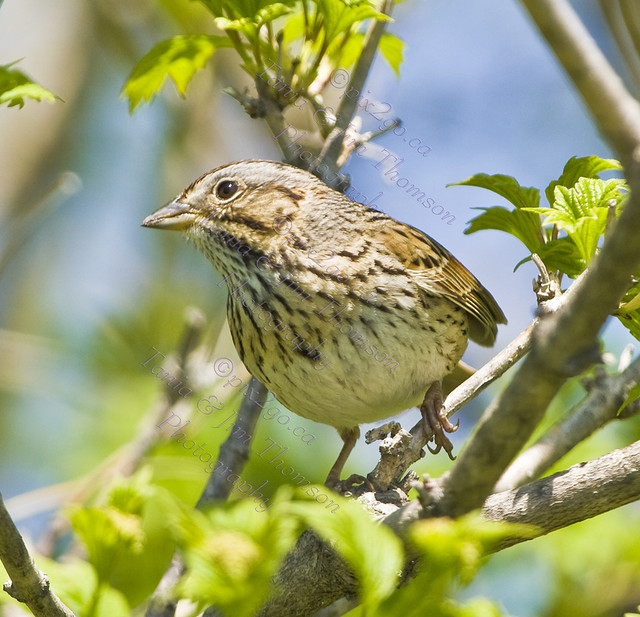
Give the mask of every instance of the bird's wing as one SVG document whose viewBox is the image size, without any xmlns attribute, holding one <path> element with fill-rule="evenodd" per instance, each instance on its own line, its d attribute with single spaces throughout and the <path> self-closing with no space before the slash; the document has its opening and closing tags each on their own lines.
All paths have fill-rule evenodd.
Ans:
<svg viewBox="0 0 640 617">
<path fill-rule="evenodd" d="M 497 332 L 497 323 L 507 323 L 504 314 L 492 296 L 476 278 L 446 249 L 433 239 L 419 230 L 408 225 L 389 219 L 378 233 L 377 240 L 385 246 L 415 278 L 420 287 L 430 295 L 446 298 L 464 310 L 470 318 L 470 338 L 481 345 L 490 346 L 494 344 Z"/>
</svg>

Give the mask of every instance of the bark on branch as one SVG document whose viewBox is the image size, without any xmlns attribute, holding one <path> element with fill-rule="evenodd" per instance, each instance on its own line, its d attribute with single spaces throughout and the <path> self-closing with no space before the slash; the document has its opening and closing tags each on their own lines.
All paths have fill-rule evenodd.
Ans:
<svg viewBox="0 0 640 617">
<path fill-rule="evenodd" d="M 576 465 L 566 470 L 516 489 L 493 494 L 486 501 L 481 511 L 487 519 L 537 526 L 538 532 L 530 537 L 514 537 L 503 543 L 502 548 L 563 528 L 622 506 L 640 498 L 640 441 L 624 448 L 617 450 L 592 461 Z M 275 581 L 276 593 L 255 617 L 312 617 L 320 609 L 344 597 L 352 599 L 357 591 L 357 581 L 339 556 L 313 533 L 305 532 L 294 549 L 288 556 Z M 432 509 L 415 500 L 397 509 L 382 521 L 402 537 L 413 522 L 433 515 Z"/>
<path fill-rule="evenodd" d="M 640 441 L 594 460 L 580 464 L 519 488 L 491 495 L 484 504 L 483 513 L 487 519 L 536 525 L 542 535 L 604 513 L 640 498 Z M 504 546 L 513 545 L 524 538 L 514 538 Z"/>
<path fill-rule="evenodd" d="M 17 600 L 25 604 L 36 617 L 74 617 L 73 613 L 53 592 L 50 588 L 48 577 L 36 567 L 27 549 L 21 536 L 4 504 L 0 494 L 0 558 L 11 580 L 4 585 L 4 591 Z"/>
</svg>

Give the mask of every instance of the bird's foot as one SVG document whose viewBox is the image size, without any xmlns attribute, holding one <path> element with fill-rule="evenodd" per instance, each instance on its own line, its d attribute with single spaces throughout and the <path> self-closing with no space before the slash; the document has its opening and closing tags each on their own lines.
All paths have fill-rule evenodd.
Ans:
<svg viewBox="0 0 640 617">
<path fill-rule="evenodd" d="M 334 480 L 327 478 L 325 485 L 326 486 L 337 493 L 344 494 L 348 492 L 352 492 L 353 488 L 357 485 L 367 484 L 372 492 L 375 490 L 371 482 L 363 476 L 358 474 L 353 474 L 343 481 L 338 479 Z"/>
<path fill-rule="evenodd" d="M 441 449 L 445 450 L 452 461 L 456 458 L 452 455 L 453 445 L 444 432 L 450 433 L 455 432 L 458 428 L 458 424 L 452 424 L 446 416 L 443 407 L 443 395 L 440 382 L 434 382 L 430 387 L 426 394 L 420 409 L 425 428 L 435 442 L 435 447 L 432 449 L 428 443 L 427 447 L 432 454 L 437 454 Z"/>
</svg>

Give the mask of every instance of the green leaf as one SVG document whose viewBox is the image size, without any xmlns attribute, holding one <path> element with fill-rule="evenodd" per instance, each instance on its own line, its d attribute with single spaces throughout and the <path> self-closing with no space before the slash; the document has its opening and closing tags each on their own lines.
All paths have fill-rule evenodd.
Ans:
<svg viewBox="0 0 640 617">
<path fill-rule="evenodd" d="M 150 101 L 160 90 L 168 76 L 173 80 L 180 95 L 184 96 L 188 84 L 193 77 L 196 71 L 204 66 L 216 49 L 231 46 L 231 42 L 227 37 L 198 34 L 192 34 L 174 37 L 158 44 L 140 60 L 129 77 L 123 89 L 123 95 L 128 97 L 130 111 L 134 110 L 141 101 Z"/>
<path fill-rule="evenodd" d="M 593 256 L 605 231 L 609 205 L 613 203 L 617 206 L 623 196 L 621 189 L 627 188 L 624 180 L 614 179 L 605 181 L 597 179 L 581 177 L 571 189 L 557 184 L 554 191 L 555 199 L 551 208 L 543 208 L 527 209 L 528 211 L 545 215 L 544 225 L 555 225 L 561 230 L 565 231 L 575 243 L 580 253 L 581 259 L 588 263 Z"/>
<path fill-rule="evenodd" d="M 235 19 L 229 19 L 226 17 L 217 17 L 215 20 L 216 25 L 223 30 L 233 30 L 242 33 L 247 39 L 252 44 L 259 41 L 260 28 L 264 25 L 280 17 L 292 12 L 292 8 L 283 3 L 272 3 L 258 10 L 253 14 Z"/>
<path fill-rule="evenodd" d="M 278 18 L 293 12 L 293 3 L 281 3 L 272 3 L 265 6 L 256 12 L 255 17 L 255 21 L 259 27 L 263 25 L 271 22 Z"/>
<path fill-rule="evenodd" d="M 235 20 L 244 18 L 254 22 L 257 26 L 262 18 L 270 20 L 268 16 L 280 12 L 282 7 L 292 7 L 296 5 L 296 0 L 289 0 L 285 2 L 272 2 L 268 0 L 234 0 L 233 2 L 222 0 L 200 0 L 213 16 L 217 18 L 222 17 L 226 17 L 231 20 Z M 287 13 L 292 9 L 287 8 Z"/>
<path fill-rule="evenodd" d="M 382 21 L 392 21 L 391 18 L 376 10 L 369 0 L 315 0 L 317 15 L 323 16 L 324 24 L 325 41 L 329 42 L 344 32 L 349 30 L 356 24 L 366 19 L 373 18 Z"/>
<path fill-rule="evenodd" d="M 575 279 L 587 268 L 587 262 L 582 258 L 578 248 L 571 238 L 567 237 L 563 237 L 548 242 L 539 246 L 536 252 L 546 266 L 549 271 L 559 271 L 564 273 L 571 278 Z M 531 260 L 531 256 L 529 256 L 519 262 L 514 269 L 515 271 L 523 264 Z"/>
<path fill-rule="evenodd" d="M 144 536 L 138 517 L 134 515 L 125 513 L 115 508 L 76 508 L 71 508 L 70 519 L 74 530 L 80 537 L 86 546 L 88 554 L 88 560 L 95 569 L 101 582 L 108 582 L 115 566 L 120 559 L 126 558 L 128 553 L 141 553 Z"/>
<path fill-rule="evenodd" d="M 98 576 L 100 585 L 108 585 L 124 595 L 131 607 L 140 604 L 153 590 L 170 560 L 176 546 L 167 533 L 167 520 L 178 516 L 185 506 L 167 491 L 150 483 L 151 472 L 150 468 L 142 468 L 133 476 L 120 482 L 111 489 L 105 506 L 70 509 L 72 526 L 87 547 L 88 559 Z"/>
<path fill-rule="evenodd" d="M 388 33 L 384 33 L 380 40 L 379 47 L 380 51 L 391 67 L 398 78 L 400 75 L 400 65 L 403 60 L 403 51 L 405 46 L 405 42 L 395 35 Z"/>
<path fill-rule="evenodd" d="M 414 580 L 399 589 L 381 605 L 372 617 L 422 617 L 426 615 L 441 617 L 499 616 L 495 608 L 486 602 L 478 601 L 471 605 L 461 606 L 450 599 L 456 586 L 470 582 L 482 564 L 487 553 L 503 539 L 511 536 L 532 537 L 536 534 L 533 528 L 499 523 L 492 523 L 482 519 L 477 515 L 468 515 L 456 520 L 442 518 L 419 521 L 410 528 L 407 538 L 421 557 Z"/>
<path fill-rule="evenodd" d="M 620 308 L 618 309 L 617 316 L 620 321 L 636 339 L 640 340 L 640 282 L 636 282 L 628 291 L 623 298 Z M 640 275 L 640 271 L 636 275 L 635 280 L 639 281 Z M 631 401 L 627 399 L 625 406 Z"/>
<path fill-rule="evenodd" d="M 521 187 L 515 178 L 505 175 L 500 174 L 490 175 L 483 173 L 479 173 L 457 183 L 452 183 L 446 186 L 473 186 L 490 190 L 505 198 L 517 208 L 534 208 L 539 205 L 540 197 L 538 189 L 531 187 Z"/>
<path fill-rule="evenodd" d="M 223 1 L 217 0 L 200 0 L 201 4 L 205 6 L 210 13 L 215 17 L 219 17 L 224 15 L 224 6 L 228 3 Z"/>
<path fill-rule="evenodd" d="M 596 156 L 588 156 L 586 157 L 572 157 L 566 164 L 561 175 L 557 180 L 550 183 L 545 191 L 548 203 L 553 204 L 555 197 L 555 187 L 559 185 L 569 188 L 573 187 L 581 177 L 590 178 L 597 178 L 599 173 L 609 170 L 623 170 L 621 163 L 614 159 L 602 159 Z"/>
<path fill-rule="evenodd" d="M 518 238 L 527 248 L 531 252 L 538 252 L 541 242 L 538 233 L 540 229 L 540 221 L 537 215 L 520 209 L 512 210 L 498 206 L 488 208 L 473 208 L 484 211 L 484 213 L 472 219 L 464 233 L 469 234 L 482 230 L 497 230 L 506 232 Z"/>
<path fill-rule="evenodd" d="M 75 615 L 91 615 L 95 617 L 131 617 L 131 604 L 127 602 L 123 594 L 103 582 L 100 582 L 93 567 L 85 561 L 67 556 L 64 563 L 39 557 L 37 561 L 38 566 L 49 575 L 51 582 L 51 587 L 66 605 L 72 610 Z"/>
<path fill-rule="evenodd" d="M 332 545 L 352 568 L 359 582 L 359 597 L 364 607 L 372 607 L 377 605 L 394 591 L 400 581 L 399 577 L 404 563 L 404 554 L 401 541 L 390 529 L 373 521 L 369 513 L 360 505 L 339 497 L 331 495 L 333 499 L 340 504 L 340 510 L 335 512 L 322 507 L 312 501 L 287 503 L 283 507 L 286 512 L 294 514 L 302 519 L 306 526 L 311 526 L 318 534 Z M 324 487 L 316 487 L 320 492 L 325 491 Z M 307 487 L 305 492 L 315 487 Z"/>
<path fill-rule="evenodd" d="M 298 40 L 304 35 L 305 27 L 304 15 L 301 13 L 295 13 L 288 17 L 282 29 L 282 46 L 287 49 L 288 49 L 292 42 Z"/>
<path fill-rule="evenodd" d="M 178 588 L 183 595 L 197 603 L 199 607 L 215 604 L 227 615 L 238 617 L 251 617 L 268 596 L 271 581 L 285 555 L 293 545 L 300 532 L 298 520 L 290 516 L 275 515 L 278 505 L 291 491 L 290 487 L 284 487 L 285 491 L 279 490 L 274 499 L 273 507 L 263 512 L 257 512 L 253 501 L 248 499 L 229 504 L 220 504 L 205 514 L 198 511 L 184 513 L 174 526 L 188 569 Z"/>
<path fill-rule="evenodd" d="M 454 183 L 447 186 L 474 186 L 492 191 L 506 199 L 515 206 L 517 210 L 511 211 L 503 207 L 479 208 L 485 213 L 471 220 L 469 228 L 464 231 L 466 235 L 483 229 L 494 229 L 507 232 L 518 238 L 533 254 L 541 243 L 541 227 L 539 217 L 534 213 L 525 211 L 524 208 L 536 208 L 539 204 L 539 191 L 532 187 L 521 187 L 514 177 L 499 174 L 491 175 L 480 173 L 460 182 Z"/>
<path fill-rule="evenodd" d="M 38 101 L 54 102 L 61 99 L 46 89 L 34 82 L 24 73 L 16 69 L 10 68 L 16 64 L 15 62 L 5 65 L 0 65 L 0 104 L 6 104 L 10 107 L 15 106 L 23 107 L 27 98 Z"/>
<path fill-rule="evenodd" d="M 336 48 L 334 65 L 347 69 L 353 66 L 359 58 L 363 48 L 364 35 L 355 31 L 349 35 L 346 42 L 341 46 L 339 45 L 340 41 L 336 40 L 336 45 L 331 45 L 327 51 L 327 54 L 333 62 L 334 59 L 334 47 Z"/>
<path fill-rule="evenodd" d="M 630 391 L 625 401 L 618 412 L 619 415 L 630 403 L 640 398 L 640 384 L 636 384 Z"/>
</svg>

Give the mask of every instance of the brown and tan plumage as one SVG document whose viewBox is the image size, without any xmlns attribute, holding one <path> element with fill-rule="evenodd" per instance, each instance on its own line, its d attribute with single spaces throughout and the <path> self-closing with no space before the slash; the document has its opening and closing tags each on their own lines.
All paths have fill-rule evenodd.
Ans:
<svg viewBox="0 0 640 617">
<path fill-rule="evenodd" d="M 469 338 L 480 345 L 491 346 L 495 343 L 498 323 L 507 323 L 504 315 L 492 296 L 472 274 L 446 249 L 426 234 L 404 223 L 394 221 L 380 234 L 383 243 L 410 272 L 415 272 L 419 284 L 430 294 L 448 299 L 465 311 L 469 320 Z"/>
<path fill-rule="evenodd" d="M 454 429 L 439 413 L 442 405 L 441 379 L 455 370 L 470 338 L 483 345 L 494 344 L 498 324 L 507 321 L 492 296 L 466 268 L 442 246 L 422 232 L 341 195 L 307 172 L 285 164 L 265 161 L 244 161 L 219 167 L 199 178 L 171 203 L 145 219 L 143 226 L 182 230 L 222 274 L 229 290 L 227 312 L 232 336 L 240 357 L 253 375 L 264 383 L 289 409 L 306 418 L 334 426 L 346 442 L 326 482 L 336 487 L 342 468 L 359 434 L 358 425 L 386 418 L 417 405 L 435 435 L 437 446 L 452 451 L 443 430 Z"/>
</svg>

